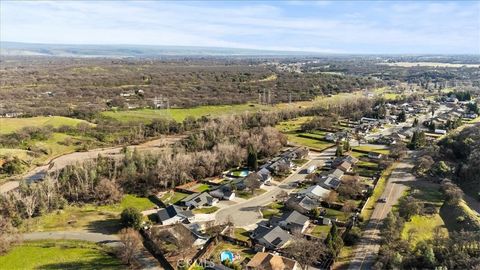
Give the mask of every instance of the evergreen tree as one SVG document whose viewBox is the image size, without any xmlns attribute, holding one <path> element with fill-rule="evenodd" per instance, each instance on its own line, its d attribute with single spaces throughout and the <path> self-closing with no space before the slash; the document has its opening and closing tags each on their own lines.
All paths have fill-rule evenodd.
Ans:
<svg viewBox="0 0 480 270">
<path fill-rule="evenodd" d="M 257 152 L 254 148 L 252 144 L 250 144 L 249 143 L 247 153 L 248 151 L 247 163 L 248 167 L 252 170 L 256 171 L 258 167 Z"/>
</svg>

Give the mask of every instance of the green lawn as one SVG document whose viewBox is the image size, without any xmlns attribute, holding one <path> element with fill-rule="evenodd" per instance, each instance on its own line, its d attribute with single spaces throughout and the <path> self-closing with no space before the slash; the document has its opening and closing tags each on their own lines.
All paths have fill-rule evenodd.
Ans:
<svg viewBox="0 0 480 270">
<path fill-rule="evenodd" d="M 173 108 L 168 110 L 164 109 L 162 110 L 146 109 L 123 111 L 110 111 L 102 112 L 102 115 L 116 119 L 123 122 L 138 121 L 148 123 L 157 118 L 165 118 L 172 119 L 179 122 L 190 116 L 197 118 L 204 116 L 215 116 L 239 114 L 245 112 L 252 112 L 264 110 L 270 110 L 273 108 L 268 106 L 255 104 L 235 104 L 233 105 L 216 105 L 202 106 L 190 108 Z"/>
<path fill-rule="evenodd" d="M 213 207 L 197 208 L 192 211 L 197 214 L 210 214 L 216 212 L 219 208 L 215 206 L 211 206 Z"/>
<path fill-rule="evenodd" d="M 329 218 L 333 219 L 335 218 L 339 220 L 340 221 L 345 221 L 346 219 L 347 218 L 345 213 L 341 211 L 329 208 L 325 208 L 326 210 L 326 217 Z"/>
<path fill-rule="evenodd" d="M 310 234 L 317 237 L 321 239 L 325 239 L 328 234 L 330 230 L 331 226 L 327 225 L 315 225 L 312 230 Z"/>
<path fill-rule="evenodd" d="M 280 131 L 285 133 L 298 131 L 303 123 L 304 123 L 312 119 L 314 117 L 308 116 L 304 116 L 306 117 L 301 117 L 292 119 L 287 121 L 280 122 L 280 123 L 276 125 L 276 128 Z"/>
<path fill-rule="evenodd" d="M 249 199 L 262 194 L 266 192 L 266 190 L 262 189 L 258 189 L 253 193 L 250 191 L 238 191 L 237 193 L 237 197 L 245 199 Z"/>
<path fill-rule="evenodd" d="M 108 254 L 104 248 L 96 244 L 79 241 L 53 240 L 48 241 L 39 241 L 25 242 L 20 245 L 15 247 L 5 255 L 0 257 L 0 268 L 3 269 L 93 269 L 128 269 L 118 259 Z"/>
<path fill-rule="evenodd" d="M 211 187 L 207 184 L 199 183 L 201 184 L 198 184 L 193 187 L 192 188 L 193 191 L 197 192 L 201 192 L 208 191 L 210 188 Z"/>
<path fill-rule="evenodd" d="M 274 202 L 268 205 L 263 207 L 262 208 L 261 212 L 262 214 L 263 218 L 268 219 L 273 216 L 276 215 L 280 214 L 281 210 L 281 207 L 282 209 L 284 205 L 280 203 Z"/>
<path fill-rule="evenodd" d="M 298 165 L 296 166 L 301 166 L 309 161 L 306 159 L 295 159 L 293 160 L 292 160 L 294 164 Z"/>
<path fill-rule="evenodd" d="M 353 147 L 353 150 L 357 150 L 364 151 L 380 153 L 384 155 L 388 155 L 389 154 L 389 150 L 385 148 L 385 146 L 380 145 L 376 146 L 372 145 L 361 145 L 359 146 Z"/>
<path fill-rule="evenodd" d="M 189 194 L 178 192 L 175 192 L 171 193 L 167 193 L 163 195 L 160 199 L 165 205 L 174 204 L 178 202 L 188 196 Z"/>
<path fill-rule="evenodd" d="M 250 237 L 249 239 L 250 232 L 243 228 L 235 228 L 234 231 L 235 238 L 239 240 L 245 241 L 249 241 Z"/>
<path fill-rule="evenodd" d="M 30 223 L 24 224 L 23 230 L 40 231 L 88 231 L 112 233 L 116 233 L 121 227 L 119 219 L 119 215 L 124 208 L 129 207 L 135 207 L 142 211 L 153 208 L 155 205 L 147 198 L 143 198 L 130 195 L 125 195 L 120 204 L 102 206 L 98 206 L 89 204 L 82 206 L 67 206 L 65 209 L 52 212 L 32 219 Z"/>
<path fill-rule="evenodd" d="M 83 120 L 66 117 L 58 116 L 45 117 L 41 116 L 41 117 L 14 118 L 0 118 L 0 134 L 4 134 L 11 133 L 20 129 L 24 127 L 44 127 L 50 125 L 55 128 L 65 125 L 70 126 L 75 126 L 80 123 L 88 123 L 87 121 Z"/>
<path fill-rule="evenodd" d="M 304 146 L 317 150 L 321 151 L 333 146 L 335 144 L 318 139 L 314 139 L 299 137 L 297 135 L 291 134 L 287 134 L 288 140 L 293 143 L 296 144 Z"/>
</svg>

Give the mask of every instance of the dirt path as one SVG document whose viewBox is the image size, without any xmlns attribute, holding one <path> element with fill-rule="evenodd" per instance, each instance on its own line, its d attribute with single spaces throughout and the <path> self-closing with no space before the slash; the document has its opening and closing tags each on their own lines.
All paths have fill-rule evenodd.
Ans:
<svg viewBox="0 0 480 270">
<path fill-rule="evenodd" d="M 48 164 L 34 168 L 20 177 L 20 178 L 24 179 L 29 183 L 43 178 L 46 174 L 46 173 L 61 169 L 68 165 L 79 163 L 96 158 L 100 155 L 122 157 L 121 152 L 124 146 L 117 147 L 93 149 L 85 152 L 76 152 L 63 155 L 52 159 Z M 127 148 L 136 149 L 143 151 L 160 151 L 165 146 L 173 144 L 183 138 L 183 136 L 166 136 L 162 138 L 153 140 L 137 145 L 131 145 Z M 0 193 L 5 193 L 17 188 L 19 185 L 19 180 L 13 180 L 0 185 Z"/>
</svg>

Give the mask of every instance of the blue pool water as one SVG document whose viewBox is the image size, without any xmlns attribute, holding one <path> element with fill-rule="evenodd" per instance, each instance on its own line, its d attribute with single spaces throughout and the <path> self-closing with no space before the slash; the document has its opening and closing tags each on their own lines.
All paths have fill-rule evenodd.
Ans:
<svg viewBox="0 0 480 270">
<path fill-rule="evenodd" d="M 228 259 L 231 262 L 233 262 L 234 256 L 232 252 L 230 251 L 222 251 L 220 255 L 221 262 L 222 262 Z"/>
</svg>

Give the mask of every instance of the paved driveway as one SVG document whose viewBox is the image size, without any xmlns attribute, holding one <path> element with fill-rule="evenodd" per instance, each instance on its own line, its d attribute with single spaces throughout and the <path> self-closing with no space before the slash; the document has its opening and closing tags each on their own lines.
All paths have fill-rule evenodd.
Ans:
<svg viewBox="0 0 480 270">
<path fill-rule="evenodd" d="M 310 161 L 308 162 L 298 169 L 276 186 L 265 187 L 268 191 L 251 199 L 239 202 L 233 205 L 223 207 L 223 208 L 216 213 L 216 220 L 219 222 L 226 222 L 230 217 L 236 227 L 251 227 L 251 225 L 259 222 L 262 218 L 260 210 L 262 206 L 266 205 L 274 201 L 276 197 L 280 192 L 285 191 L 289 193 L 294 190 L 288 184 L 295 181 L 303 181 L 307 174 L 303 173 L 305 169 L 312 165 L 323 166 L 325 160 L 330 159 L 335 153 L 335 148 L 331 148 L 321 152 L 311 152 L 309 156 Z"/>
</svg>

